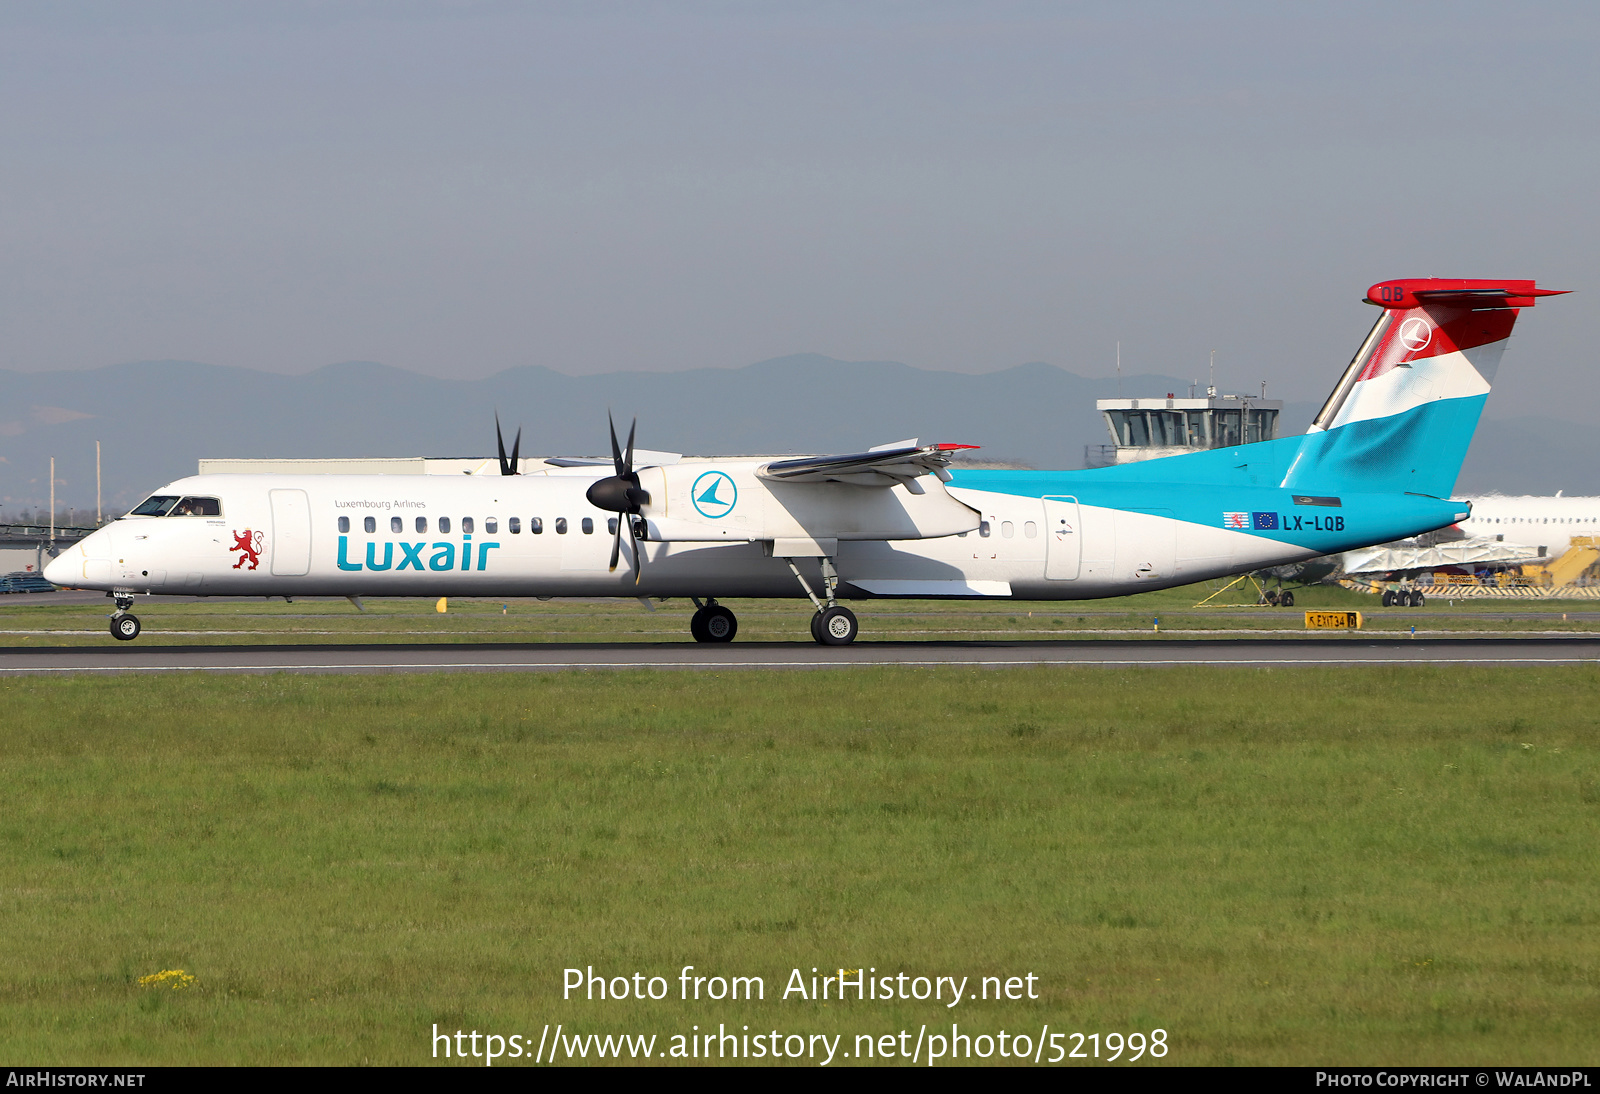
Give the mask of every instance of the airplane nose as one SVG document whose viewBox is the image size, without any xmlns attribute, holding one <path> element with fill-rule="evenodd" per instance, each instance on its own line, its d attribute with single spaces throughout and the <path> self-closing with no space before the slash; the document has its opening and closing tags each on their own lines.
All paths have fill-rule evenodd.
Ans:
<svg viewBox="0 0 1600 1094">
<path fill-rule="evenodd" d="M 81 574 L 74 574 L 74 570 L 79 568 L 74 565 L 74 558 L 78 553 L 75 548 L 60 555 L 46 564 L 43 570 L 43 576 L 52 583 L 59 586 L 72 584 L 75 578 L 81 581 Z"/>
</svg>

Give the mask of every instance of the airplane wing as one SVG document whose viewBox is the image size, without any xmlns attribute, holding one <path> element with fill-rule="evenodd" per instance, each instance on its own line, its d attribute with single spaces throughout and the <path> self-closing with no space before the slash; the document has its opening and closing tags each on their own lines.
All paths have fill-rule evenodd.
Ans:
<svg viewBox="0 0 1600 1094">
<path fill-rule="evenodd" d="M 975 449 L 980 446 L 957 444 L 938 444 L 919 446 L 914 440 L 854 454 L 815 456 L 771 461 L 757 469 L 757 477 L 770 481 L 799 483 L 814 482 L 835 482 L 874 487 L 891 487 L 931 473 L 949 482 L 948 466 L 954 452 Z"/>
<path fill-rule="evenodd" d="M 613 460 L 610 456 L 587 457 L 557 457 L 545 457 L 543 461 L 546 465 L 568 468 L 591 467 L 613 467 Z M 638 468 L 650 466 L 673 466 L 682 460 L 682 454 L 642 449 L 635 449 L 635 463 Z"/>
</svg>

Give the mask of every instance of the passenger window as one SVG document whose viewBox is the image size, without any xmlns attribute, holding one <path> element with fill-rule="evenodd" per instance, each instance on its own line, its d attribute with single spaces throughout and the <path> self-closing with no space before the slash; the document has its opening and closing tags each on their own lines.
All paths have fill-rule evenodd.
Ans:
<svg viewBox="0 0 1600 1094">
<path fill-rule="evenodd" d="M 403 533 L 403 519 L 398 516 L 392 516 L 390 523 L 391 532 L 395 534 L 399 534 Z"/>
<path fill-rule="evenodd" d="M 538 517 L 530 518 L 529 525 L 530 533 L 535 535 L 542 534 L 543 530 L 543 525 L 542 518 Z"/>
<path fill-rule="evenodd" d="M 511 535 L 520 534 L 521 530 L 521 517 L 512 517 L 508 519 L 508 530 Z"/>
<path fill-rule="evenodd" d="M 339 533 L 344 534 L 349 532 L 350 524 L 348 516 L 340 516 L 337 521 L 337 525 Z"/>
<path fill-rule="evenodd" d="M 1024 534 L 1026 538 L 1037 538 L 1037 525 L 1034 521 L 1029 521 L 1024 524 Z"/>
<path fill-rule="evenodd" d="M 219 501 L 215 498 L 191 497 L 184 497 L 170 515 L 175 516 L 221 516 L 221 509 Z"/>
<path fill-rule="evenodd" d="M 563 535 L 567 533 L 567 522 L 566 518 L 557 518 L 555 521 L 555 532 L 559 535 Z"/>
<path fill-rule="evenodd" d="M 485 520 L 485 534 L 496 534 L 498 529 L 497 519 L 492 517 Z"/>
<path fill-rule="evenodd" d="M 471 534 L 474 530 L 474 518 L 466 517 L 461 519 L 461 530 L 463 534 Z"/>
<path fill-rule="evenodd" d="M 449 517 L 439 517 L 437 523 L 438 531 L 442 534 L 448 534 L 451 529 L 451 522 Z"/>
<path fill-rule="evenodd" d="M 616 535 L 618 528 L 618 518 L 608 518 L 607 525 L 607 530 L 608 534 Z"/>
<path fill-rule="evenodd" d="M 1015 530 L 1013 522 L 1009 521 L 1003 521 L 1001 527 L 1003 538 L 1013 538 Z"/>
<path fill-rule="evenodd" d="M 987 538 L 991 536 L 991 524 L 987 521 L 980 521 L 979 530 L 980 537 Z"/>
<path fill-rule="evenodd" d="M 365 533 L 370 533 L 376 532 L 376 522 L 374 516 L 366 516 L 363 523 Z"/>
<path fill-rule="evenodd" d="M 158 496 L 148 498 L 133 510 L 129 515 L 154 516 L 165 516 L 178 500 L 177 496 Z"/>
<path fill-rule="evenodd" d="M 415 531 L 420 534 L 425 534 L 428 530 L 428 519 L 423 516 L 418 516 L 415 520 Z"/>
<path fill-rule="evenodd" d="M 585 517 L 581 521 L 582 533 L 588 535 L 593 534 L 594 528 L 593 518 Z"/>
</svg>

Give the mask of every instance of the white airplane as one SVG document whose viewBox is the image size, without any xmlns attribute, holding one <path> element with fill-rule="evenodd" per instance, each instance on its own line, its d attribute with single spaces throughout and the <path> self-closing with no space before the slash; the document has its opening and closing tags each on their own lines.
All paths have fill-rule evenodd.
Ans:
<svg viewBox="0 0 1600 1094">
<path fill-rule="evenodd" d="M 1573 537 L 1600 537 L 1600 497 L 1564 497 L 1559 494 L 1552 497 L 1487 495 L 1466 499 L 1471 508 L 1471 515 L 1458 526 L 1468 536 L 1493 539 L 1508 543 L 1547 548 L 1549 556 L 1558 556 L 1569 548 Z"/>
<path fill-rule="evenodd" d="M 1401 539 L 1468 519 L 1468 507 L 1448 499 L 1518 311 L 1555 292 L 1527 282 L 1418 279 L 1374 284 L 1365 298 L 1382 312 L 1306 435 L 1088 471 L 951 470 L 951 456 L 971 446 L 906 442 L 848 455 L 724 458 L 650 457 L 635 467 L 632 431 L 624 453 L 612 429 L 610 467 L 583 460 L 546 460 L 543 474 L 520 474 L 520 431 L 509 460 L 501 443 L 499 476 L 208 475 L 179 479 L 57 557 L 44 573 L 55 584 L 105 590 L 114 600 L 111 634 L 127 641 L 141 632 L 131 608 L 135 595 L 580 596 L 690 597 L 697 605 L 690 629 L 697 641 L 730 642 L 738 625 L 724 598 L 803 597 L 813 604 L 812 634 L 821 644 L 851 643 L 859 632 L 855 615 L 839 601 L 878 597 L 1049 600 L 1093 599 L 1157 589 Z"/>
</svg>

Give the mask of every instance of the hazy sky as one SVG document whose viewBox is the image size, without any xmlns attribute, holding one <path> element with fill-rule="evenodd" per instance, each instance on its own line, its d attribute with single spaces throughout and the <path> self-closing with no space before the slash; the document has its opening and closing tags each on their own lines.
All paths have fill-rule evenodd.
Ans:
<svg viewBox="0 0 1600 1094">
<path fill-rule="evenodd" d="M 1373 318 L 1357 300 L 1370 282 L 1397 276 L 1512 276 L 1579 291 L 1525 315 L 1490 413 L 1600 414 L 1593 347 L 1600 292 L 1599 8 L 1583 3 L 670 3 L 205 3 L 6 3 L 0 19 L 0 369 L 79 369 L 139 359 L 177 358 L 295 373 L 343 360 L 372 360 L 440 376 L 474 377 L 529 363 L 573 373 L 731 366 L 800 351 L 976 372 L 1042 359 L 1087 375 L 1108 375 L 1119 337 L 1126 369 L 1200 376 L 1214 347 L 1222 383 L 1303 399 L 1324 394 Z"/>
</svg>

